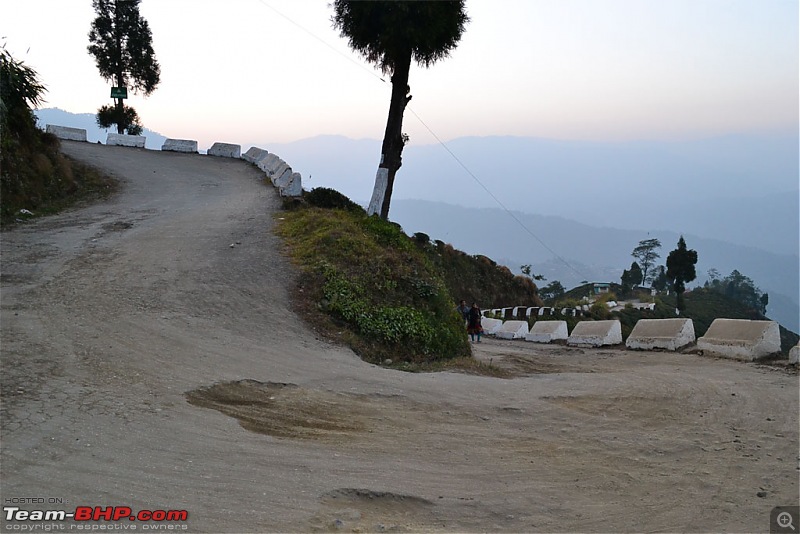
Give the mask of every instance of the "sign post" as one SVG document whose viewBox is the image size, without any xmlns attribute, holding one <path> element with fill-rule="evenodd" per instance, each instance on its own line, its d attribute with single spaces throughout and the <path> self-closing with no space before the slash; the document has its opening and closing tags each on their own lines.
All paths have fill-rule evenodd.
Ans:
<svg viewBox="0 0 800 534">
<path fill-rule="evenodd" d="M 127 99 L 127 87 L 111 87 L 111 98 L 120 99 Z"/>
</svg>

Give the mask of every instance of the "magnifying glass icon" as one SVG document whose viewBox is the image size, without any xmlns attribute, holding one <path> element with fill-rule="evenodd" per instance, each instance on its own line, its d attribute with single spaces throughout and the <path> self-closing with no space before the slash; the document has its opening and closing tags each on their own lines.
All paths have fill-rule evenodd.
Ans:
<svg viewBox="0 0 800 534">
<path fill-rule="evenodd" d="M 795 527 L 793 526 L 792 515 L 788 512 L 784 512 L 779 513 L 776 519 L 778 526 L 782 528 L 789 528 L 793 531 L 795 531 Z"/>
</svg>

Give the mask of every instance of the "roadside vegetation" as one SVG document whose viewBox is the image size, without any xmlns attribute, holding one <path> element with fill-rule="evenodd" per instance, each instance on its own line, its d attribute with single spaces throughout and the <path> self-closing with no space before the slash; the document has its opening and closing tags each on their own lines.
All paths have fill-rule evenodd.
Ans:
<svg viewBox="0 0 800 534">
<path fill-rule="evenodd" d="M 536 305 L 538 301 L 535 284 L 486 258 L 469 256 L 443 243 L 432 243 L 420 234 L 410 238 L 398 225 L 375 216 L 367 216 L 363 209 L 336 191 L 323 187 L 305 193 L 302 202 L 287 204 L 291 208 L 280 214 L 277 231 L 285 240 L 288 254 L 302 272 L 295 295 L 299 309 L 320 332 L 349 346 L 367 361 L 413 370 L 439 368 L 444 361 L 458 362 L 471 354 L 462 319 L 455 310 L 458 300 L 485 298 L 488 306 L 495 302 L 488 297 L 496 290 L 512 301 Z M 474 369 L 474 364 L 465 364 L 466 369 L 485 374 L 486 369 Z"/>
<path fill-rule="evenodd" d="M 80 200 L 90 200 L 107 196 L 115 190 L 116 182 L 89 167 L 71 160 L 60 152 L 60 141 L 54 136 L 43 132 L 37 127 L 33 109 L 43 102 L 45 87 L 39 81 L 35 71 L 20 61 L 14 60 L 4 48 L 0 53 L 0 222 L 4 226 L 36 216 L 57 212 Z"/>
</svg>

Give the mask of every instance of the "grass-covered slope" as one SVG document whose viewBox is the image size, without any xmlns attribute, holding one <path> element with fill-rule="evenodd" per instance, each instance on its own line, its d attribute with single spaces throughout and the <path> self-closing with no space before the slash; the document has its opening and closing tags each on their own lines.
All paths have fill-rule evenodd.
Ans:
<svg viewBox="0 0 800 534">
<path fill-rule="evenodd" d="M 37 216 L 54 213 L 78 201 L 105 197 L 116 189 L 116 181 L 87 166 L 69 159 L 60 152 L 60 141 L 54 136 L 33 128 L 23 136 L 6 135 L 2 141 L 2 159 L 0 177 L 0 223 L 6 225 L 30 217 L 29 212 Z"/>
<path fill-rule="evenodd" d="M 45 87 L 39 82 L 36 72 L 22 62 L 15 60 L 5 49 L 0 49 L 0 223 L 7 224 L 34 214 L 52 213 L 77 200 L 110 193 L 114 187 L 114 182 L 84 166 L 71 161 L 59 152 L 60 143 L 57 138 L 38 129 L 32 109 L 42 102 Z"/>
<path fill-rule="evenodd" d="M 300 287 L 296 293 L 299 308 L 318 330 L 349 345 L 365 360 L 379 362 L 388 360 L 421 364 L 467 356 L 470 351 L 462 320 L 454 309 L 459 299 L 485 295 L 495 287 L 505 287 L 511 302 L 529 302 L 536 299 L 535 286 L 521 282 L 506 269 L 466 255 L 406 235 L 399 226 L 376 217 L 368 217 L 364 211 L 334 191 L 316 189 L 306 195 L 304 201 L 281 213 L 277 231 L 286 241 L 289 255 L 301 270 Z M 479 292 L 468 294 L 459 286 L 455 297 L 452 285 L 457 279 L 459 283 L 480 284 Z"/>
</svg>

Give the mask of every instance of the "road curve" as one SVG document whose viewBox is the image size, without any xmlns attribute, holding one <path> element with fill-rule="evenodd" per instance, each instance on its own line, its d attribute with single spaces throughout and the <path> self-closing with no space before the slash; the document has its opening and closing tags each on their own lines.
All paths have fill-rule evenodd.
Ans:
<svg viewBox="0 0 800 534">
<path fill-rule="evenodd" d="M 64 153 L 115 175 L 123 190 L 111 200 L 27 223 L 2 235 L 2 499 L 64 500 L 63 506 L 125 506 L 135 510 L 187 510 L 189 520 L 175 524 L 194 532 L 365 531 L 472 531 L 765 530 L 771 506 L 797 503 L 797 376 L 752 365 L 684 355 L 542 348 L 533 353 L 526 344 L 487 340 L 478 356 L 547 360 L 547 370 L 511 380 L 455 374 L 407 374 L 364 363 L 349 350 L 323 342 L 293 313 L 288 293 L 296 277 L 272 230 L 281 202 L 257 169 L 243 161 L 64 141 Z"/>
</svg>

